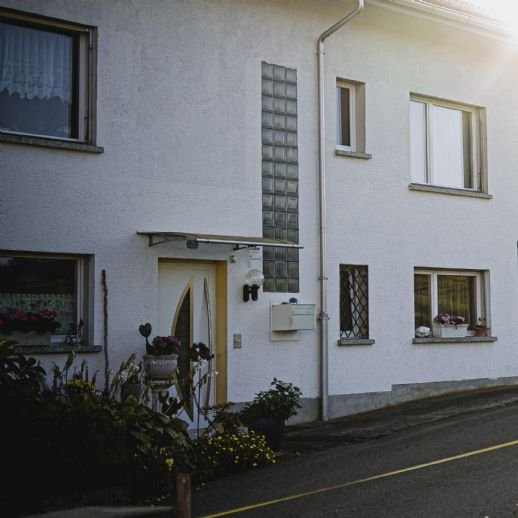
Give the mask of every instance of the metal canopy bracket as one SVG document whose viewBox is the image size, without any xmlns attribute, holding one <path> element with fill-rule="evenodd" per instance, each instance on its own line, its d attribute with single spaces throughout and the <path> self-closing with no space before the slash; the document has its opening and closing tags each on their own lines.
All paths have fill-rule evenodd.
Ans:
<svg viewBox="0 0 518 518">
<path fill-rule="evenodd" d="M 236 236 L 220 235 L 200 234 L 176 232 L 150 231 L 137 231 L 137 235 L 144 235 L 148 237 L 148 246 L 151 247 L 168 242 L 181 241 L 185 241 L 187 248 L 194 249 L 198 248 L 200 242 L 201 243 L 227 245 L 234 245 L 234 250 L 239 250 L 245 248 L 251 248 L 269 246 L 267 247 L 290 248 L 302 249 L 303 246 L 292 242 L 261 237 L 249 236 Z"/>
</svg>

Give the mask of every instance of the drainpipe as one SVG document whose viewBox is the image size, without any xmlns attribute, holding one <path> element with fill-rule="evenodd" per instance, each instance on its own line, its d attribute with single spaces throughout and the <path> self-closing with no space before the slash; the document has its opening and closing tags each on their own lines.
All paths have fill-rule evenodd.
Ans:
<svg viewBox="0 0 518 518">
<path fill-rule="evenodd" d="M 320 324 L 320 392 L 321 400 L 320 417 L 322 421 L 327 421 L 329 417 L 328 412 L 328 322 L 329 318 L 327 310 L 327 276 L 326 213 L 325 159 L 325 107 L 324 102 L 325 94 L 324 89 L 325 85 L 324 62 L 324 40 L 343 26 L 363 9 L 365 0 L 357 0 L 357 7 L 320 35 L 317 46 L 318 62 L 318 86 L 319 108 L 319 168 L 320 216 L 320 303 L 321 311 L 319 316 Z"/>
</svg>

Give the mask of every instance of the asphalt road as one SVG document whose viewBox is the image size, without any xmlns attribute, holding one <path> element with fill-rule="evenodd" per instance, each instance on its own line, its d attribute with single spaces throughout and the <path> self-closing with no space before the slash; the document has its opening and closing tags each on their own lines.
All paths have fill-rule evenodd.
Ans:
<svg viewBox="0 0 518 518">
<path fill-rule="evenodd" d="M 192 516 L 285 517 L 456 517 L 518 517 L 518 404 L 507 407 L 481 411 L 425 425 L 361 444 L 338 446 L 326 450 L 285 459 L 278 465 L 219 480 L 200 488 L 193 488 Z"/>
</svg>

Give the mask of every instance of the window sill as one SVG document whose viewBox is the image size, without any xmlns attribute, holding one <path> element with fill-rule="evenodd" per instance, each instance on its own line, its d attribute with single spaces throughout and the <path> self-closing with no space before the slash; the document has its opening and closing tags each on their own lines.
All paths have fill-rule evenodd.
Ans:
<svg viewBox="0 0 518 518">
<path fill-rule="evenodd" d="M 413 338 L 412 343 L 417 345 L 428 344 L 446 344 L 451 343 L 455 344 L 460 343 L 460 344 L 481 343 L 488 343 L 497 341 L 498 338 L 494 336 L 479 337 L 475 336 L 468 336 L 464 337 L 440 338 L 433 337 L 425 338 Z"/>
<path fill-rule="evenodd" d="M 37 346 L 39 345 L 29 346 L 14 346 L 15 352 L 25 354 L 60 354 L 69 353 L 73 351 L 76 353 L 97 353 L 102 351 L 102 346 L 90 345 L 92 346 L 65 346 L 57 344 L 58 345 L 45 345 Z"/>
<path fill-rule="evenodd" d="M 12 134 L 0 132 L 0 142 L 12 144 L 32 145 L 41 147 L 66 150 L 78 151 L 99 154 L 104 152 L 104 148 L 97 146 L 84 143 L 66 140 L 62 140 L 25 135 Z"/>
<path fill-rule="evenodd" d="M 335 149 L 335 154 L 338 156 L 350 157 L 354 158 L 365 159 L 372 159 L 372 155 L 368 153 L 359 152 L 343 150 L 338 148 Z"/>
<path fill-rule="evenodd" d="M 336 344 L 339 346 L 365 346 L 372 345 L 375 343 L 375 339 L 356 338 L 347 338 L 343 339 L 339 339 Z"/>
<path fill-rule="evenodd" d="M 409 183 L 409 190 L 428 192 L 451 195 L 472 197 L 486 199 L 491 199 L 494 197 L 492 195 L 478 191 L 471 190 L 458 188 L 438 186 L 434 185 L 415 183 Z"/>
</svg>

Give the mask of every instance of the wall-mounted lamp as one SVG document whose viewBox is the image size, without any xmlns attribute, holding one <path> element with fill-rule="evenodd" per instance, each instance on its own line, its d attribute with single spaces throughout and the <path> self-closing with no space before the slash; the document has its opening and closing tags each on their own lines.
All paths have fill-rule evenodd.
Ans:
<svg viewBox="0 0 518 518">
<path fill-rule="evenodd" d="M 243 286 L 243 301 L 247 303 L 250 299 L 250 294 L 253 301 L 258 301 L 258 292 L 259 288 L 263 285 L 264 280 L 264 276 L 261 271 L 256 269 L 251 269 L 247 274 L 245 278 L 245 283 Z"/>
</svg>

